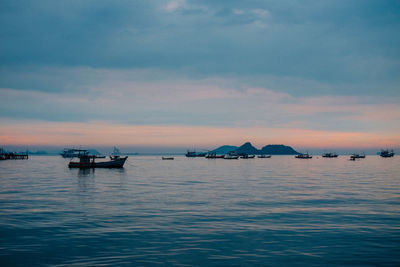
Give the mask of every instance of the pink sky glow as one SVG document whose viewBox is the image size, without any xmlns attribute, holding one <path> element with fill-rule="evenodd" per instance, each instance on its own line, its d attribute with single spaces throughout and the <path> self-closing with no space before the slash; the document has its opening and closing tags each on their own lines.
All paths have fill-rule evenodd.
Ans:
<svg viewBox="0 0 400 267">
<path fill-rule="evenodd" d="M 78 123 L 46 122 L 36 122 L 14 123 L 3 126 L 0 135 L 2 145 L 66 145 L 70 146 L 85 145 L 100 145 L 104 146 L 123 145 L 155 146 L 166 147 L 180 146 L 195 147 L 206 147 L 211 148 L 221 145 L 239 145 L 248 141 L 259 147 L 268 144 L 284 144 L 296 147 L 325 148 L 335 148 L 352 147 L 363 148 L 397 146 L 400 142 L 400 136 L 391 134 L 350 132 L 319 131 L 296 128 L 263 128 L 259 127 L 249 128 L 229 128 L 190 126 L 153 126 L 147 125 L 137 126 L 117 124 L 102 122 Z"/>
</svg>

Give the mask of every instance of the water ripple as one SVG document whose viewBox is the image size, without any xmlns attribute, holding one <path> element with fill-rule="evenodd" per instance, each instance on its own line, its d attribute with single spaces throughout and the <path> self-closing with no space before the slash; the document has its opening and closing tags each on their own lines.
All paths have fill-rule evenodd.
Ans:
<svg viewBox="0 0 400 267">
<path fill-rule="evenodd" d="M 387 160 L 370 155 L 364 161 L 350 162 L 343 157 L 334 160 L 314 159 L 305 162 L 284 156 L 273 157 L 267 161 L 262 159 L 232 161 L 178 158 L 173 161 L 161 161 L 159 157 L 131 157 L 123 170 L 76 170 L 66 168 L 68 161 L 57 157 L 37 157 L 24 161 L 0 161 L 0 259 L 3 266 L 27 265 L 32 266 L 48 265 L 73 266 L 104 265 L 108 266 L 155 265 L 193 266 L 214 265 L 362 265 L 400 265 L 400 181 L 398 175 L 400 168 L 399 157 Z"/>
</svg>

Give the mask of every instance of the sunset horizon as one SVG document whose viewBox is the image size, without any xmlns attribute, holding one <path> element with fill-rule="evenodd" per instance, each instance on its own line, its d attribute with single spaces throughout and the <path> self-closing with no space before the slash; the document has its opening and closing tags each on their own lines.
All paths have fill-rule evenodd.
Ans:
<svg viewBox="0 0 400 267">
<path fill-rule="evenodd" d="M 200 5 L 190 1 L 174 0 L 163 2 L 104 4 L 88 9 L 89 4 L 64 1 L 42 5 L 31 5 L 32 12 L 26 6 L 6 2 L 1 18 L 5 29 L 13 27 L 14 31 L 3 31 L 0 68 L 0 144 L 5 145 L 112 145 L 117 138 L 121 145 L 193 146 L 212 146 L 224 143 L 239 143 L 248 139 L 260 145 L 265 142 L 282 143 L 305 147 L 400 147 L 400 78 L 396 11 L 375 3 L 376 12 L 371 11 L 369 4 L 341 3 L 330 2 L 325 5 L 310 5 L 303 9 L 301 3 L 279 3 L 237 4 L 236 8 L 228 8 L 221 4 L 209 2 Z M 329 12 L 332 8 L 348 15 L 340 19 Z M 378 10 L 385 10 L 393 15 L 385 16 Z M 12 20 L 12 16 L 21 16 L 21 21 Z M 303 10 L 304 14 L 285 11 Z M 78 27 L 79 23 L 85 23 L 86 27 Z"/>
<path fill-rule="evenodd" d="M 0 0 L 0 219 L 0 262 L 2 266 L 326 266 L 399 266 L 400 214 L 400 0 L 199 0 Z"/>
</svg>

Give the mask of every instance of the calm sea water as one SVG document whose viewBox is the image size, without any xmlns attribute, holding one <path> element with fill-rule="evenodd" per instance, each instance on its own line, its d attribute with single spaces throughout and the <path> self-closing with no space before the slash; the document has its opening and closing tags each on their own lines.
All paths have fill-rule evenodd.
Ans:
<svg viewBox="0 0 400 267">
<path fill-rule="evenodd" d="M 28 266 L 47 265 L 70 266 L 105 265 L 172 265 L 176 266 L 277 265 L 289 266 L 298 265 L 400 265 L 400 157 L 385 159 L 375 156 L 353 162 L 344 155 L 336 159 L 314 158 L 310 160 L 296 159 L 292 156 L 277 156 L 267 159 L 230 160 L 176 157 L 174 161 L 162 161 L 160 156 L 129 157 L 124 169 L 112 169 L 80 170 L 67 168 L 68 160 L 57 157 L 36 157 L 27 160 L 0 161 L 0 266 Z"/>
</svg>

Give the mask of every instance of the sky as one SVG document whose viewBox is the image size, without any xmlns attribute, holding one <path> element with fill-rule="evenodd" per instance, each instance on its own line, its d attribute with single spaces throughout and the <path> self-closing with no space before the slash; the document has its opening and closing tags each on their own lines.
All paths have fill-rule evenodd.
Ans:
<svg viewBox="0 0 400 267">
<path fill-rule="evenodd" d="M 0 0 L 0 146 L 114 146 L 212 148 L 221 145 L 239 145 L 248 141 L 259 147 L 268 144 L 284 144 L 300 148 L 375 148 L 400 147 L 400 0 L 373 0 L 275 1 L 261 0 L 200 1 L 184 0 L 108 1 L 46 0 L 38 1 Z"/>
</svg>

